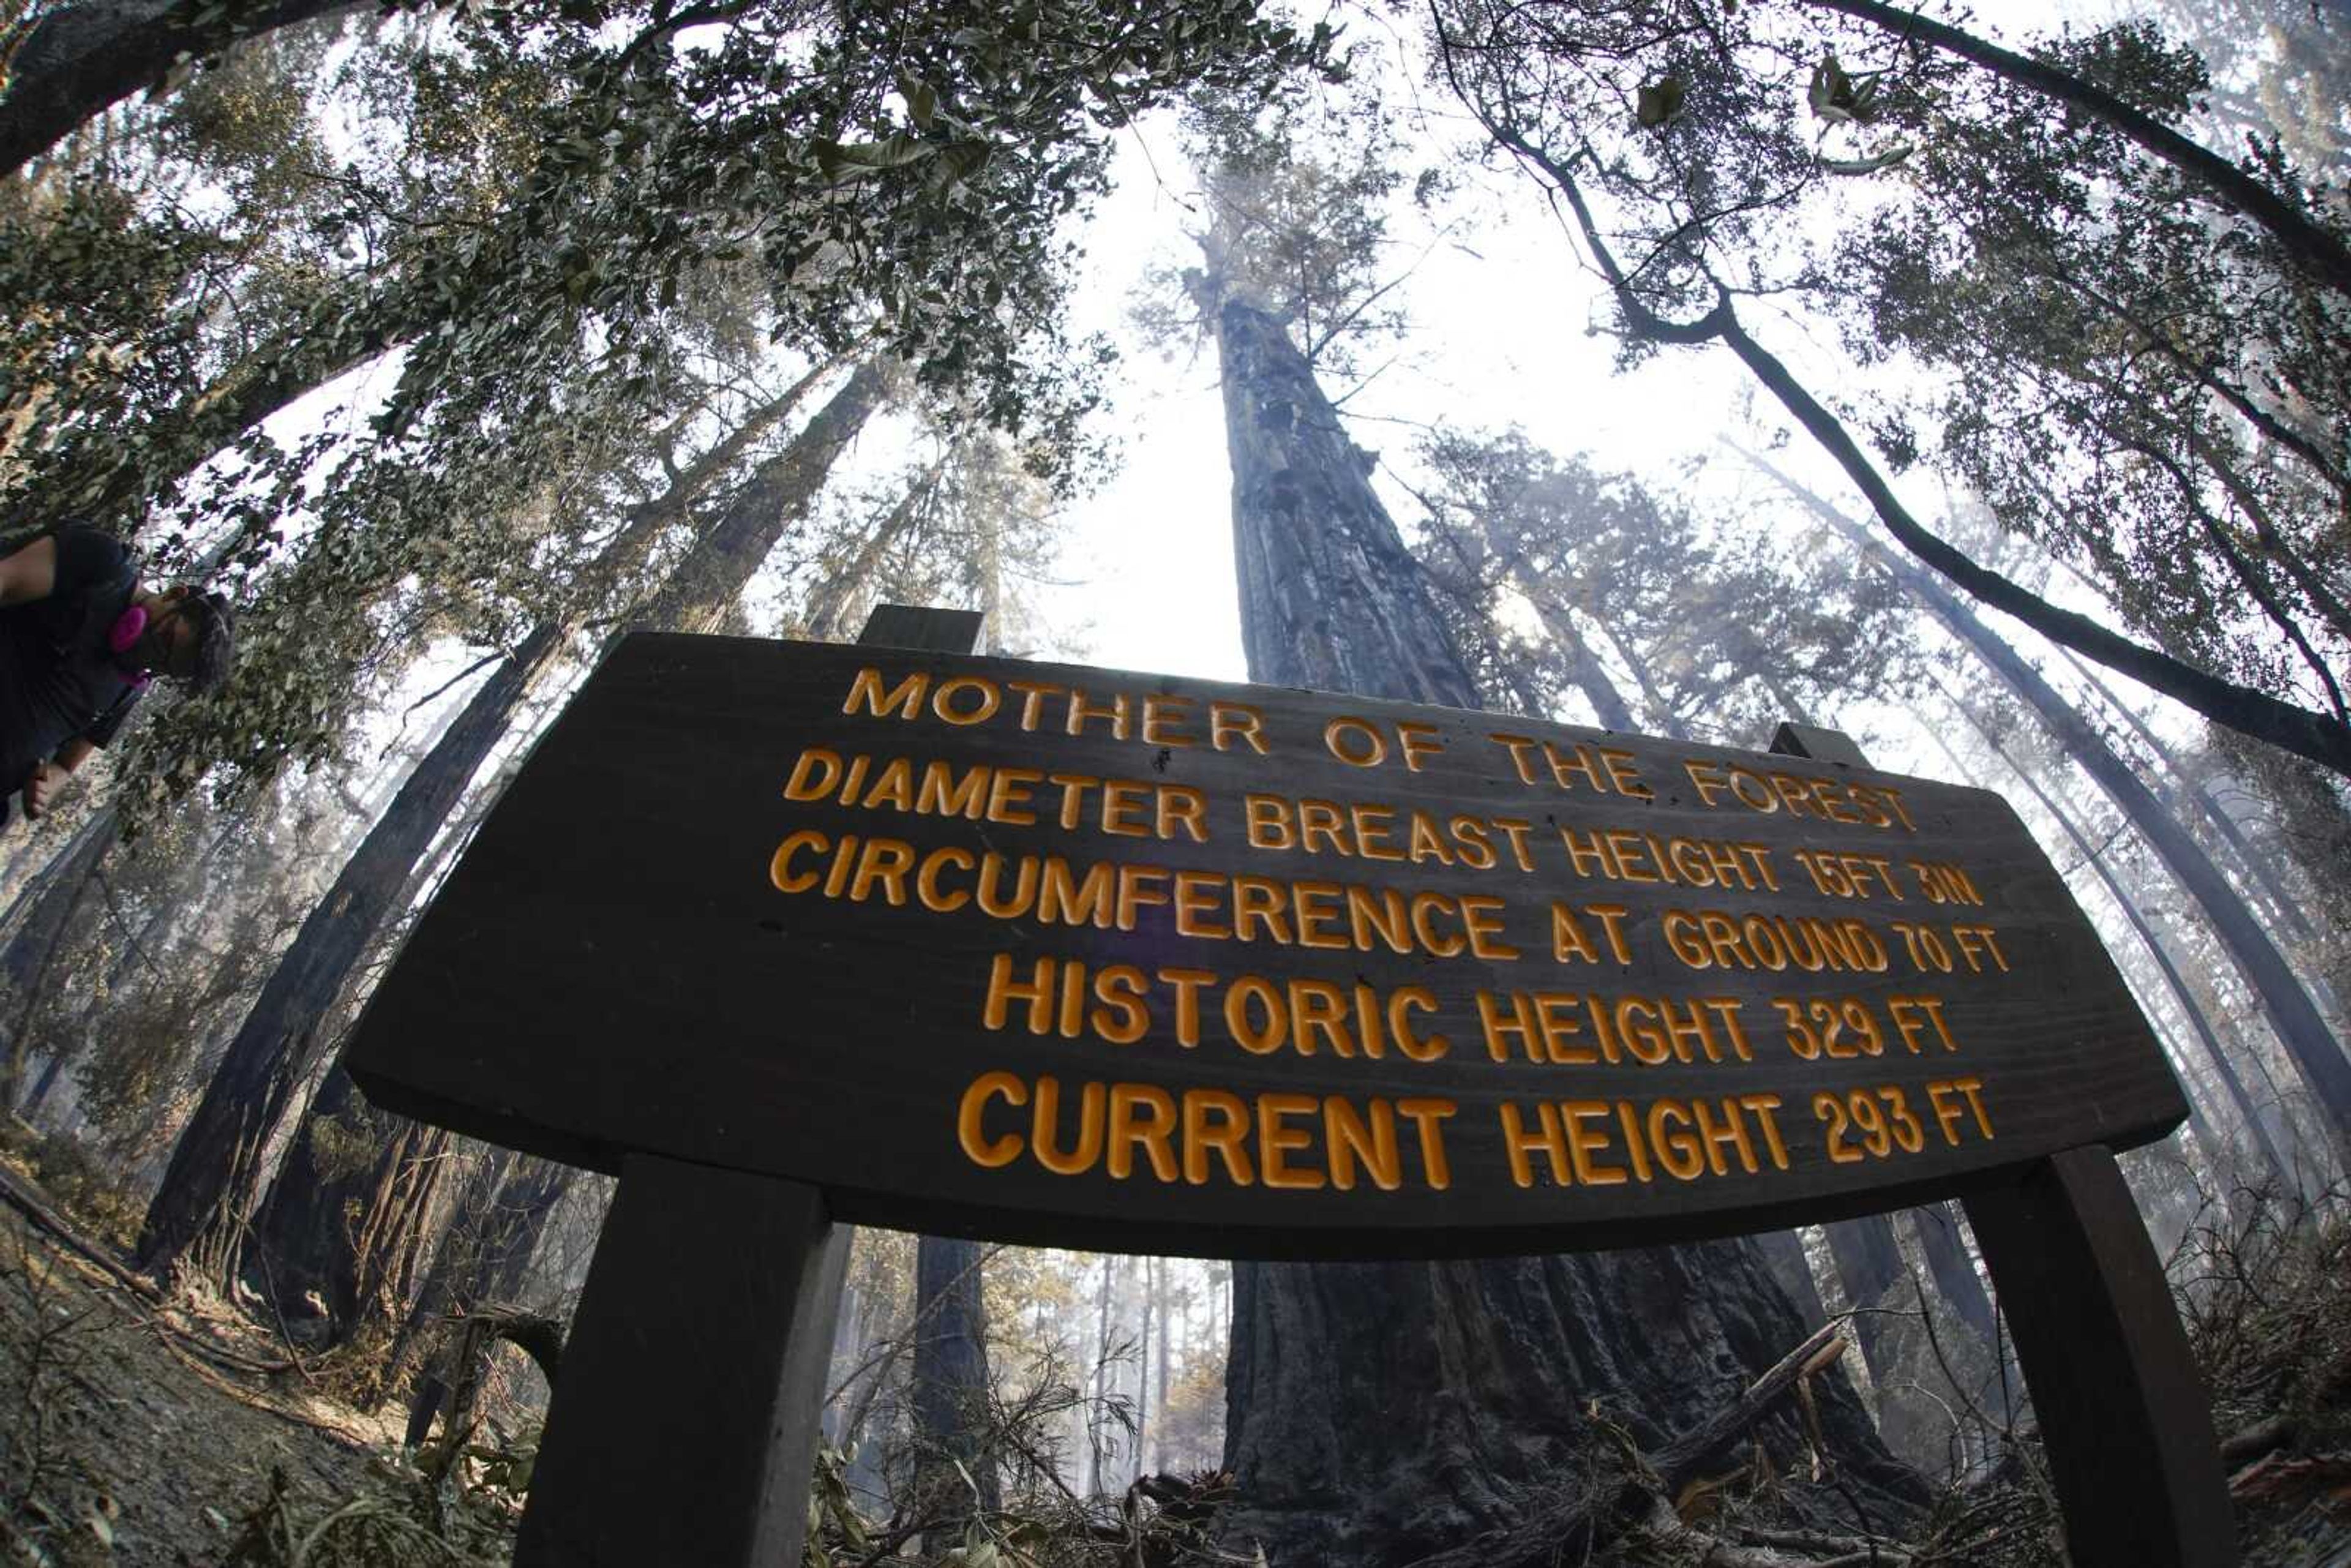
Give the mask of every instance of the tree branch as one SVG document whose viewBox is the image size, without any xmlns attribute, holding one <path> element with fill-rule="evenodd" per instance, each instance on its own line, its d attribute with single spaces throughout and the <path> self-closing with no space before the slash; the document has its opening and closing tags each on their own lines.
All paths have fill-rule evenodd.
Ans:
<svg viewBox="0 0 2351 1568">
<path fill-rule="evenodd" d="M 1802 0 L 1802 4 L 1852 16 L 1970 61 L 2019 85 L 2032 88 L 2097 120 L 2205 188 L 2222 204 L 2253 220 L 2271 234 L 2297 264 L 2327 287 L 2351 294 L 2351 246 L 2241 168 L 2075 74 L 2004 48 L 1959 29 L 1877 0 Z"/>
</svg>

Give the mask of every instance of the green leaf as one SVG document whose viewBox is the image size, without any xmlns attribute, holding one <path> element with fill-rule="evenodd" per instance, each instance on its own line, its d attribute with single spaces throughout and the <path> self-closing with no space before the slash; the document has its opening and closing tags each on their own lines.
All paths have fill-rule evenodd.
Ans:
<svg viewBox="0 0 2351 1568">
<path fill-rule="evenodd" d="M 990 144 L 983 141 L 966 141 L 947 143 L 937 148 L 936 162 L 925 172 L 925 188 L 931 194 L 939 195 L 977 174 L 986 164 L 991 154 Z"/>
<path fill-rule="evenodd" d="M 1822 60 L 1814 68 L 1808 89 L 1808 103 L 1816 117 L 1834 122 L 1862 122 L 1872 117 L 1876 106 L 1877 84 L 1874 75 L 1857 81 L 1844 70 L 1833 51 L 1824 50 Z"/>
<path fill-rule="evenodd" d="M 935 155 L 938 148 L 901 131 L 881 141 L 843 144 L 817 140 L 811 143 L 822 176 L 831 182 L 862 177 L 864 173 L 907 166 Z"/>
<path fill-rule="evenodd" d="M 1663 128 L 1679 117 L 1685 111 L 1686 86 L 1677 78 L 1668 76 L 1640 89 L 1636 102 L 1636 119 L 1642 126 L 1653 129 Z"/>
<path fill-rule="evenodd" d="M 928 131 L 935 125 L 937 101 L 937 91 L 928 84 L 902 73 L 897 83 L 900 92 L 906 101 L 911 118 L 918 130 Z"/>
</svg>

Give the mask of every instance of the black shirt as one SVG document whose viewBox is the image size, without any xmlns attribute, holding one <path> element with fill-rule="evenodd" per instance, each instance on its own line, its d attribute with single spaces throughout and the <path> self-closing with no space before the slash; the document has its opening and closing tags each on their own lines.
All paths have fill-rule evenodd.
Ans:
<svg viewBox="0 0 2351 1568">
<path fill-rule="evenodd" d="M 102 747 L 113 738 L 136 699 L 135 677 L 119 667 L 109 645 L 110 633 L 131 601 L 137 580 L 122 544 L 89 527 L 68 525 L 56 531 L 56 569 L 53 591 L 43 600 L 0 609 L 0 821 L 5 821 L 7 798 L 19 790 L 37 764 L 50 758 L 76 737 Z"/>
</svg>

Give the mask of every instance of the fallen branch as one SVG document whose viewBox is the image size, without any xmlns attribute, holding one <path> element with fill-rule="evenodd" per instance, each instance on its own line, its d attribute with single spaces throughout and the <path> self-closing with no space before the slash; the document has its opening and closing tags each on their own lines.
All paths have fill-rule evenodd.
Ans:
<svg viewBox="0 0 2351 1568">
<path fill-rule="evenodd" d="M 162 1302 L 162 1294 L 153 1282 L 130 1270 L 109 1255 L 109 1249 L 84 1236 L 76 1226 L 23 1184 L 4 1166 L 0 1166 L 0 1197 L 20 1211 L 29 1221 L 117 1283 L 151 1302 Z"/>
<path fill-rule="evenodd" d="M 1771 1402 L 1795 1383 L 1834 1362 L 1847 1348 L 1840 1320 L 1824 1325 L 1759 1377 L 1735 1401 L 1691 1430 L 1669 1441 L 1649 1462 L 1668 1494 L 1678 1490 L 1710 1457 L 1753 1425 Z"/>
<path fill-rule="evenodd" d="M 2224 1469 L 2234 1471 L 2253 1460 L 2287 1445 L 2295 1436 L 2295 1424 L 2291 1416 L 2280 1415 L 2249 1425 L 2228 1437 L 2220 1444 L 2220 1454 Z"/>
<path fill-rule="evenodd" d="M 1604 1542 L 1634 1530 L 1656 1534 L 1659 1514 L 1680 1524 L 1665 1498 L 1678 1491 L 1709 1458 L 1756 1423 L 1778 1397 L 1834 1362 L 1847 1346 L 1840 1319 L 1816 1331 L 1769 1369 L 1723 1409 L 1667 1444 L 1654 1457 L 1636 1456 L 1634 1472 L 1581 1478 L 1527 1517 L 1452 1549 L 1419 1559 L 1408 1568 L 1513 1568 L 1523 1563 L 1575 1561 Z M 1706 1538 L 1715 1553 L 1704 1559 L 1710 1568 L 1798 1568 L 1796 1559 Z M 1821 1568 L 1808 1560 L 1800 1568 Z"/>
<path fill-rule="evenodd" d="M 1900 1568 L 1915 1561 L 1909 1552 L 1866 1540 L 1855 1540 L 1851 1550 L 1825 1561 L 1809 1553 L 1798 1556 L 1768 1545 L 1744 1545 L 1729 1542 L 1685 1522 L 1662 1498 L 1654 1498 L 1640 1527 L 1643 1533 L 1682 1562 L 1684 1553 L 1696 1552 L 1695 1561 L 1709 1568 L 1859 1568 L 1865 1564 L 1877 1564 L 1881 1568 Z"/>
</svg>

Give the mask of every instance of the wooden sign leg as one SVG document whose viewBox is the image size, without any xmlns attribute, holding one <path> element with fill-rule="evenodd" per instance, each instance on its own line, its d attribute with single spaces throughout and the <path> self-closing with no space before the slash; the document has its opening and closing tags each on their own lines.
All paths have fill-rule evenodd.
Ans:
<svg viewBox="0 0 2351 1568">
<path fill-rule="evenodd" d="M 815 1437 L 847 1259 L 847 1230 L 832 1228 L 816 1187 L 633 1154 L 626 1159 L 567 1345 L 514 1558 L 517 1568 L 587 1568 L 673 1563 L 716 1568 L 798 1563 L 802 1552 Z"/>
<path fill-rule="evenodd" d="M 516 1568 L 588 1568 L 676 1563 L 705 1568 L 771 1568 L 801 1561 L 815 1441 L 848 1258 L 850 1229 L 832 1228 L 817 1188 L 637 1154 L 627 1156 L 565 1351 L 514 1559 Z M 977 612 L 876 605 L 858 642 L 868 645 L 966 653 L 976 647 L 983 618 Z"/>
<path fill-rule="evenodd" d="M 1966 1212 L 1993 1278 L 2040 1423 L 2075 1568 L 2224 1568 L 2238 1562 L 2235 1526 L 2210 1409 L 2158 1257 L 2114 1158 L 2103 1146 L 2064 1152 L 2030 1168 L 2016 1186 L 1965 1200 Z"/>
</svg>

